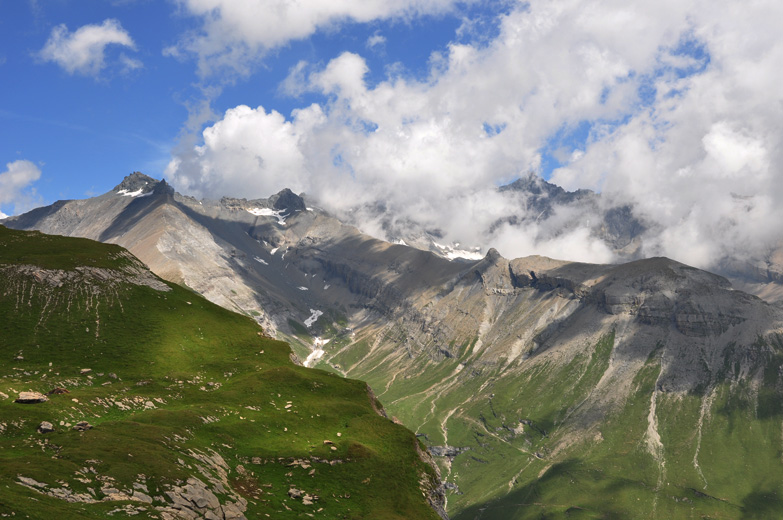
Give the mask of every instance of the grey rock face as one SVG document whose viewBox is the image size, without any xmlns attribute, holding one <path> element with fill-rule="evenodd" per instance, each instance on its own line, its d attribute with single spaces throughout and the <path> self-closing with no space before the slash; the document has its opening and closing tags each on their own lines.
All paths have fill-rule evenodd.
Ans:
<svg viewBox="0 0 783 520">
<path fill-rule="evenodd" d="M 275 210 L 284 210 L 289 214 L 295 211 L 306 211 L 306 206 L 304 201 L 299 195 L 294 194 L 290 189 L 286 188 L 278 193 L 269 197 L 269 202 Z"/>
<path fill-rule="evenodd" d="M 754 297 L 738 291 L 732 291 L 729 282 L 724 278 L 663 258 L 655 258 L 630 263 L 614 268 L 611 275 L 604 281 L 596 285 L 590 297 L 601 304 L 608 314 L 632 314 L 642 324 L 665 327 L 672 326 L 685 336 L 694 337 L 718 336 L 748 319 L 742 315 L 746 307 L 756 305 L 763 306 L 762 302 Z"/>
</svg>

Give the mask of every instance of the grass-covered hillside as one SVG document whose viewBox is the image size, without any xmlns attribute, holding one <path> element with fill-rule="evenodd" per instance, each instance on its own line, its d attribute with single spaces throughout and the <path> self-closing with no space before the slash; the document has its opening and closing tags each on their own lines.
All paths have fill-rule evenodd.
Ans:
<svg viewBox="0 0 783 520">
<path fill-rule="evenodd" d="M 439 518 L 429 503 L 439 482 L 434 469 L 423 461 L 419 443 L 411 432 L 378 414 L 378 404 L 364 383 L 292 364 L 288 345 L 267 338 L 251 319 L 226 311 L 180 286 L 163 284 L 122 248 L 84 240 L 0 228 L 0 517 L 77 519 L 137 517 L 169 519 L 299 518 L 406 519 Z M 18 398 L 42 399 L 38 394 L 44 394 L 45 402 L 19 403 Z"/>
</svg>

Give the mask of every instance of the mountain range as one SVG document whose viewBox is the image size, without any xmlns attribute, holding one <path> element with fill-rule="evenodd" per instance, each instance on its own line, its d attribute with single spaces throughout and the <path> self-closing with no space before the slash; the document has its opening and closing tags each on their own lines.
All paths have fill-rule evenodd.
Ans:
<svg viewBox="0 0 783 520">
<path fill-rule="evenodd" d="M 777 304 L 774 268 L 765 277 L 742 264 L 733 264 L 732 280 L 664 258 L 639 258 L 646 224 L 628 207 L 601 210 L 592 191 L 568 192 L 539 179 L 523 179 L 501 189 L 513 192 L 543 220 L 559 206 L 570 205 L 594 216 L 594 232 L 628 261 L 613 266 L 568 262 L 536 256 L 508 260 L 492 249 L 481 255 L 437 242 L 437 235 L 414 229 L 393 244 L 368 236 L 287 189 L 267 199 L 198 200 L 177 194 L 168 184 L 134 172 L 109 193 L 91 199 L 59 202 L 1 222 L 7 227 L 83 237 L 124 246 L 165 280 L 182 284 L 219 305 L 254 318 L 267 333 L 289 342 L 300 363 L 367 382 L 389 413 L 417 434 L 437 461 L 446 490 L 446 509 L 452 518 L 766 518 L 783 513 L 783 497 L 776 483 L 783 479 L 783 340 L 783 311 Z M 735 288 L 742 285 L 766 296 L 767 300 Z"/>
</svg>

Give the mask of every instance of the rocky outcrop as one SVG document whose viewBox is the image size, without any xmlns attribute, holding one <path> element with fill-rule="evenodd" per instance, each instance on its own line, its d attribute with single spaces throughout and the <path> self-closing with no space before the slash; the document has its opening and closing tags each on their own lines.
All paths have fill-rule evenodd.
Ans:
<svg viewBox="0 0 783 520">
<path fill-rule="evenodd" d="M 80 421 L 73 426 L 73 430 L 83 432 L 88 430 L 93 429 L 93 425 L 86 421 Z"/>
<path fill-rule="evenodd" d="M 451 446 L 445 445 L 447 446 L 432 446 L 428 447 L 428 450 L 433 456 L 453 458 L 460 454 L 470 450 L 470 447 L 457 447 Z"/>
<path fill-rule="evenodd" d="M 48 401 L 48 397 L 41 393 L 37 392 L 20 392 L 19 396 L 15 401 L 16 403 L 27 404 L 31 404 L 42 403 Z"/>
<path fill-rule="evenodd" d="M 167 292 L 171 290 L 167 285 L 149 271 L 137 259 L 126 253 L 127 258 L 132 261 L 122 269 L 114 269 L 80 266 L 73 270 L 45 269 L 30 265 L 0 265 L 0 273 L 8 277 L 12 276 L 14 273 L 33 278 L 38 282 L 55 288 L 67 285 L 89 285 L 116 286 L 122 284 L 146 286 L 162 292 Z"/>
<path fill-rule="evenodd" d="M 419 442 L 417 439 L 416 444 L 417 453 L 421 459 L 432 468 L 433 474 L 422 473 L 419 483 L 419 486 L 425 496 L 430 507 L 444 520 L 450 520 L 446 510 L 446 499 L 445 488 L 439 468 L 432 455 L 428 450 L 422 450 Z"/>
<path fill-rule="evenodd" d="M 301 500 L 303 505 L 313 505 L 314 502 L 319 500 L 320 498 L 318 495 L 312 494 L 300 489 L 291 486 L 287 493 L 290 498 L 294 500 Z"/>
<path fill-rule="evenodd" d="M 54 487 L 26 476 L 18 475 L 16 483 L 38 493 L 71 503 L 95 503 L 99 501 L 93 496 L 87 493 L 80 493 L 73 490 L 69 486 Z"/>
<path fill-rule="evenodd" d="M 247 501 L 241 498 L 236 502 L 221 503 L 217 496 L 210 490 L 204 482 L 197 478 L 192 477 L 187 480 L 186 485 L 176 486 L 166 492 L 170 505 L 157 508 L 164 520 L 194 520 L 202 518 L 206 520 L 246 520 L 244 513 L 247 508 Z"/>
</svg>

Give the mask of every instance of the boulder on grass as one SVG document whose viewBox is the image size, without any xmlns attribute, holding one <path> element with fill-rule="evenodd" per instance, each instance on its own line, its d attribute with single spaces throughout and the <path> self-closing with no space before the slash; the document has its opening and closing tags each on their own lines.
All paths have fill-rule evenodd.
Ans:
<svg viewBox="0 0 783 520">
<path fill-rule="evenodd" d="M 44 394 L 37 392 L 20 392 L 19 397 L 14 401 L 17 403 L 27 404 L 42 403 L 48 401 L 48 398 Z"/>
<path fill-rule="evenodd" d="M 81 431 L 85 431 L 93 428 L 93 426 L 86 421 L 80 421 L 74 426 L 73 427 L 74 430 Z"/>
</svg>

